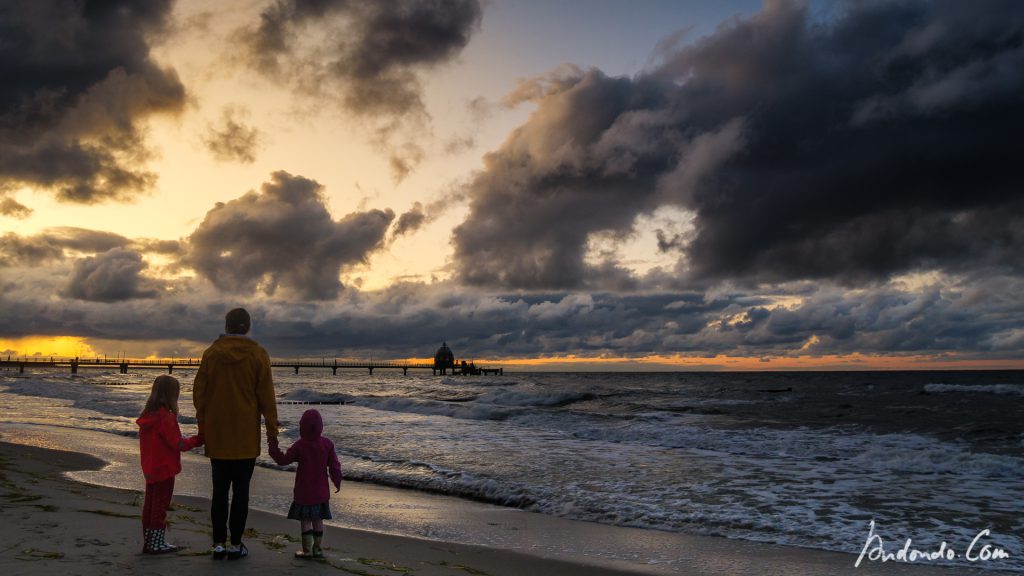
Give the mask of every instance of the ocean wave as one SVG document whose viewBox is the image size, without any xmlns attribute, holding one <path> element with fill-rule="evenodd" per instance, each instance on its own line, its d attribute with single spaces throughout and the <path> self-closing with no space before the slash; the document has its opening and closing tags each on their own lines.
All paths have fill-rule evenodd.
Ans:
<svg viewBox="0 0 1024 576">
<path fill-rule="evenodd" d="M 850 493 L 879 491 L 885 482 L 872 475 L 852 474 L 848 466 L 834 476 L 836 483 L 820 483 L 821 468 L 813 467 L 802 470 L 808 477 L 798 485 L 773 482 L 754 469 L 747 478 L 758 486 L 757 495 L 719 491 L 712 483 L 703 494 L 698 483 L 682 491 L 679 483 L 671 482 L 642 488 L 628 479 L 593 478 L 567 484 L 536 482 L 525 485 L 508 478 L 495 478 L 473 474 L 413 460 L 401 461 L 363 456 L 343 457 L 346 479 L 411 489 L 487 502 L 566 518 L 647 529 L 690 532 L 775 543 L 847 551 L 851 542 L 861 541 L 871 514 L 851 501 Z M 936 519 L 933 527 L 937 532 L 968 542 L 973 535 L 967 527 Z M 881 522 L 886 530 L 897 534 L 912 533 L 913 528 L 897 513 Z M 995 534 L 996 543 L 1012 550 L 1020 541 L 1006 534 Z M 971 487 L 996 496 L 999 483 L 982 482 Z M 906 506 L 923 505 L 911 500 Z M 959 465 L 977 465 L 961 461 Z M 749 463 L 740 463 L 741 470 Z"/>
<path fill-rule="evenodd" d="M 971 451 L 965 444 L 945 442 L 926 436 L 904 433 L 876 434 L 843 427 L 819 429 L 804 428 L 785 430 L 767 428 L 725 429 L 701 425 L 681 425 L 676 413 L 648 413 L 632 418 L 619 418 L 617 423 L 608 418 L 602 425 L 596 425 L 593 417 L 578 417 L 571 421 L 562 416 L 561 428 L 576 438 L 617 444 L 622 443 L 668 448 L 702 450 L 707 452 L 735 456 L 846 462 L 867 471 L 930 474 L 966 474 L 974 477 L 1011 478 L 1024 475 L 1024 458 L 1013 456 Z M 534 426 L 540 422 L 540 417 L 524 416 L 519 420 L 529 420 Z"/>
<path fill-rule="evenodd" d="M 526 485 L 507 482 L 416 460 L 405 460 L 355 453 L 340 448 L 336 451 L 342 461 L 343 475 L 346 481 L 364 482 L 380 485 L 417 490 L 442 495 L 469 499 L 512 508 L 533 509 L 538 504 Z M 257 463 L 262 467 L 294 472 L 295 464 L 282 467 L 268 460 L 261 460 Z"/>
<path fill-rule="evenodd" d="M 971 385 L 933 383 L 924 385 L 924 391 L 931 393 L 950 393 L 954 392 L 965 393 L 983 393 L 1001 395 L 1013 395 L 1024 396 L 1024 385 L 1020 384 L 993 384 Z"/>
<path fill-rule="evenodd" d="M 432 416 L 444 416 L 472 420 L 504 420 L 517 411 L 504 407 L 491 404 L 453 402 L 397 397 L 370 399 L 364 398 L 357 401 L 357 405 L 373 409 Z"/>
<path fill-rule="evenodd" d="M 355 397 L 344 393 L 326 393 L 304 388 L 300 388 L 281 395 L 278 399 L 288 402 L 318 404 L 346 404 L 355 402 Z"/>
<path fill-rule="evenodd" d="M 28 397 L 44 398 L 69 403 L 76 408 L 97 412 L 108 415 L 134 419 L 146 402 L 146 392 L 124 386 L 114 387 L 104 386 L 92 381 L 82 381 L 75 375 L 62 375 L 55 378 L 51 377 L 43 378 L 35 377 L 5 382 L 5 392 Z"/>
<path fill-rule="evenodd" d="M 537 392 L 514 390 L 497 390 L 479 396 L 440 398 L 401 396 L 355 396 L 343 393 L 324 392 L 303 388 L 280 395 L 279 400 L 283 402 L 321 404 L 351 404 L 362 407 L 386 411 L 474 420 L 505 420 L 514 415 L 520 414 L 531 408 L 560 408 L 576 403 L 598 398 L 596 394 L 573 392 Z"/>
<path fill-rule="evenodd" d="M 952 474 L 969 477 L 1004 478 L 1018 478 L 1024 475 L 1024 458 L 1006 455 L 972 452 L 960 446 L 917 436 L 899 435 L 898 441 L 887 441 L 884 435 L 882 443 L 863 445 L 857 453 L 846 462 L 877 472 L 890 472 L 920 474 Z"/>
<path fill-rule="evenodd" d="M 441 384 L 449 386 L 495 387 L 499 387 L 514 386 L 519 384 L 518 380 L 511 380 L 486 377 L 481 378 L 473 377 L 445 377 L 440 380 Z"/>
<path fill-rule="evenodd" d="M 574 403 L 597 399 L 598 395 L 592 393 L 580 392 L 534 392 L 522 390 L 502 390 L 486 394 L 480 397 L 479 401 L 492 404 L 506 406 L 539 407 L 564 407 Z"/>
</svg>

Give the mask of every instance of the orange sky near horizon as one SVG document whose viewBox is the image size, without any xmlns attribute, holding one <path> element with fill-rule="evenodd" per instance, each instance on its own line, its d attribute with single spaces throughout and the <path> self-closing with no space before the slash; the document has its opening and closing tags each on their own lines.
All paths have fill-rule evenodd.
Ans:
<svg viewBox="0 0 1024 576">
<path fill-rule="evenodd" d="M 639 357 L 588 357 L 577 355 L 555 356 L 533 358 L 511 357 L 461 358 L 483 367 L 501 367 L 514 371 L 610 371 L 803 371 L 942 370 L 1024 370 L 1024 359 L 978 359 L 956 354 L 916 355 L 874 355 L 855 353 L 846 355 L 813 355 L 756 357 L 721 355 L 710 357 L 675 355 L 651 355 Z M 92 342 L 87 338 L 71 336 L 30 336 L 16 339 L 0 339 L 1 359 L 27 357 L 43 358 L 52 356 L 61 358 L 119 356 L 135 359 L 155 359 L 164 357 L 147 351 L 156 348 L 153 343 L 140 342 L 134 343 L 116 342 L 115 350 L 109 350 L 115 341 Z M 179 342 L 180 357 L 199 357 L 208 343 Z M 377 360 L 416 363 L 431 363 L 432 357 L 407 357 Z M 298 359 L 332 358 L 319 355 L 294 357 Z"/>
</svg>

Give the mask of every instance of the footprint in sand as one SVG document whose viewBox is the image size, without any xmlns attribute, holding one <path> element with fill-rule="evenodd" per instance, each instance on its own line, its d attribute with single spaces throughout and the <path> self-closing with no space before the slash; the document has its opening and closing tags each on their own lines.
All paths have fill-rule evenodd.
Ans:
<svg viewBox="0 0 1024 576">
<path fill-rule="evenodd" d="M 89 539 L 81 538 L 77 538 L 75 546 L 80 548 L 87 546 L 109 546 L 111 542 L 107 542 L 96 538 Z"/>
</svg>

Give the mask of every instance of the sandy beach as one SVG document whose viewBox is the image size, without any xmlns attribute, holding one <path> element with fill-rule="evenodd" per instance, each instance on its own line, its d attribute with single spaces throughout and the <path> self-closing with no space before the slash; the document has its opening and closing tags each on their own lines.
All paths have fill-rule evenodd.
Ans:
<svg viewBox="0 0 1024 576">
<path fill-rule="evenodd" d="M 614 575 L 626 572 L 541 558 L 507 551 L 391 536 L 372 532 L 327 527 L 325 539 L 326 558 L 321 561 L 297 560 L 292 553 L 297 549 L 295 523 L 282 517 L 259 511 L 250 512 L 246 541 L 252 556 L 236 562 L 214 562 L 209 554 L 208 502 L 199 498 L 176 495 L 170 514 L 169 540 L 185 549 L 172 556 L 142 556 L 138 515 L 142 498 L 139 492 L 83 484 L 65 479 L 62 472 L 103 467 L 104 461 L 84 454 L 0 442 L 0 500 L 0 573 L 13 574 L 207 574 L 227 572 L 255 574 L 310 573 L 459 575 L 464 574 L 577 574 Z"/>
<path fill-rule="evenodd" d="M 141 492 L 78 482 L 68 476 L 75 471 L 100 471 L 109 463 L 91 455 L 13 443 L 10 427 L 5 429 L 0 446 L 0 570 L 5 574 L 80 574 L 88 576 L 111 573 L 148 574 L 246 572 L 252 574 L 306 573 L 378 575 L 410 574 L 427 575 L 504 575 L 537 574 L 592 575 L 635 574 L 739 575 L 754 574 L 904 574 L 924 576 L 984 572 L 922 565 L 866 564 L 854 569 L 854 555 L 699 536 L 675 535 L 679 560 L 668 566 L 602 560 L 598 557 L 569 559 L 521 551 L 386 534 L 376 531 L 328 526 L 325 539 L 326 559 L 314 562 L 294 559 L 296 524 L 279 515 L 253 509 L 250 515 L 247 541 L 252 556 L 239 562 L 213 561 L 209 554 L 208 500 L 193 496 L 175 495 L 168 540 L 186 548 L 172 556 L 142 556 L 139 515 Z M 596 525 L 574 521 L 570 526 L 584 540 Z M 366 498 L 357 485 L 348 491 L 350 498 Z M 549 519 L 541 515 L 522 513 L 541 525 Z M 405 490 L 384 489 L 400 499 Z M 628 539 L 630 531 L 614 533 Z"/>
</svg>

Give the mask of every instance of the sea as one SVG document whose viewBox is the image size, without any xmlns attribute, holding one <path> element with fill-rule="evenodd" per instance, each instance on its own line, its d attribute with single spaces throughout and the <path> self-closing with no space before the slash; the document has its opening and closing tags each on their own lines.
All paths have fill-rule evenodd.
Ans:
<svg viewBox="0 0 1024 576">
<path fill-rule="evenodd" d="M 384 370 L 331 372 L 304 368 L 296 375 L 291 369 L 274 371 L 283 447 L 297 439 L 300 415 L 310 407 L 322 412 L 325 435 L 334 442 L 347 480 L 412 489 L 571 519 L 657 531 L 689 533 L 855 553 L 861 552 L 870 530 L 885 537 L 888 552 L 896 552 L 910 538 L 914 549 L 931 552 L 943 545 L 958 551 L 953 563 L 982 569 L 1024 571 L 1024 372 L 951 371 L 947 372 L 509 373 L 499 376 L 438 376 Z M 135 437 L 135 421 L 157 371 L 123 373 L 83 369 L 76 376 L 63 369 L 0 372 L 0 423 L 58 426 Z M 190 388 L 195 371 L 177 370 L 182 386 L 180 420 L 185 434 L 196 432 Z M 990 555 L 998 548 L 1008 556 L 982 561 L 983 547 Z M 258 464 L 278 469 L 264 454 Z"/>
</svg>

